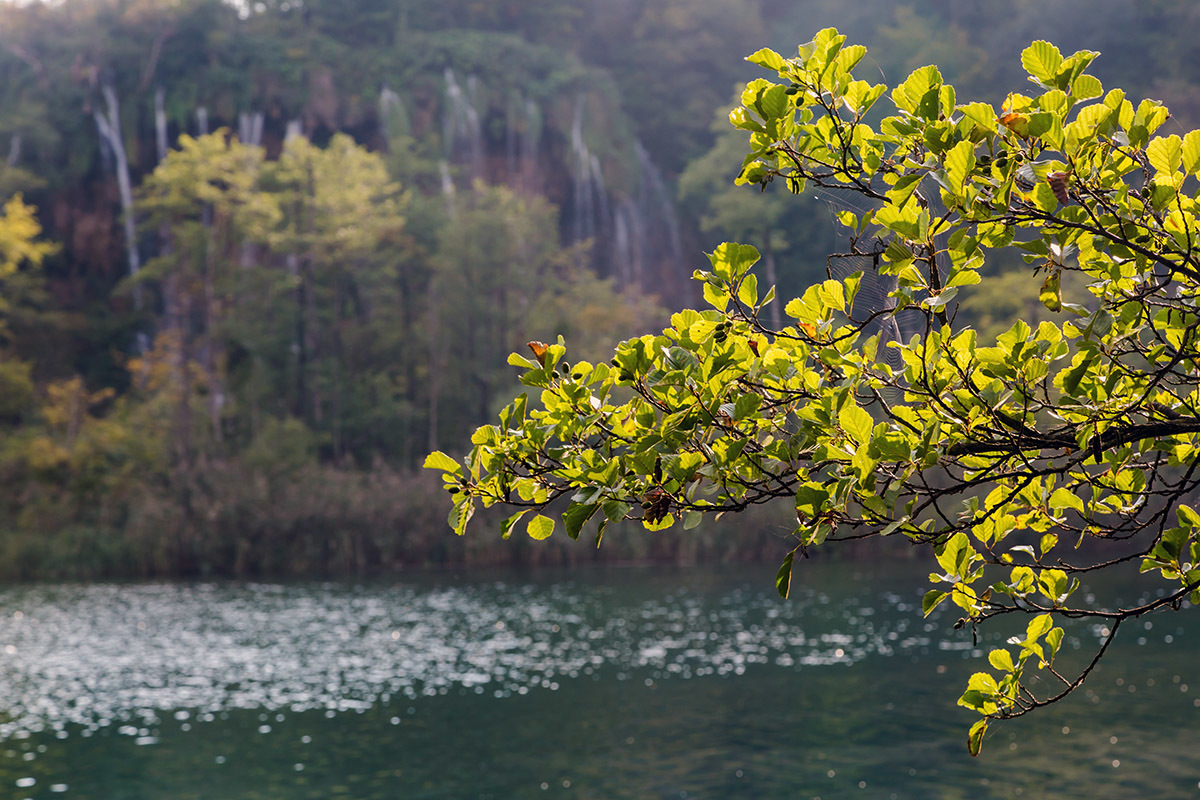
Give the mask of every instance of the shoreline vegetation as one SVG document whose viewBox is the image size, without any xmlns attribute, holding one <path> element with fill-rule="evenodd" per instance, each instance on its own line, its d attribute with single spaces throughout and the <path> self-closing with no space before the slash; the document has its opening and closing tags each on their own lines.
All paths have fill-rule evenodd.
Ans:
<svg viewBox="0 0 1200 800">
<path fill-rule="evenodd" d="M 764 512 L 730 517 L 691 531 L 648 534 L 635 523 L 609 529 L 599 549 L 591 537 L 536 542 L 522 535 L 500 539 L 500 513 L 481 512 L 480 536 L 456 537 L 447 533 L 445 515 L 449 508 L 437 474 L 398 471 L 382 465 L 365 472 L 312 463 L 283 473 L 254 472 L 237 462 L 213 465 L 185 480 L 138 485 L 83 502 L 68 489 L 43 485 L 35 497 L 27 488 L 20 527 L 0 527 L 0 580 L 110 579 L 115 578 L 249 578 L 360 577 L 449 568 L 538 567 L 582 565 L 768 563 L 778 560 L 787 526 Z M 895 547 L 845 548 L 832 558 L 908 558 L 911 548 L 898 540 Z"/>
</svg>

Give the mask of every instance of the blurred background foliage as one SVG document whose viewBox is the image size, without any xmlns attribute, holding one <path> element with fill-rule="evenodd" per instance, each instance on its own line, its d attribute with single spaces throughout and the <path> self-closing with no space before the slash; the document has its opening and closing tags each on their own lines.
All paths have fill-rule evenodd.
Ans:
<svg viewBox="0 0 1200 800">
<path fill-rule="evenodd" d="M 357 573 L 423 564 L 647 558 L 682 560 L 772 557 L 772 529 L 747 522 L 682 535 L 612 537 L 602 554 L 582 545 L 451 539 L 437 482 L 414 471 L 429 448 L 457 449 L 519 387 L 504 358 L 529 340 L 566 336 L 572 359 L 602 360 L 617 340 L 660 327 L 669 311 L 697 302 L 688 279 L 702 252 L 730 239 L 758 243 L 769 278 L 789 297 L 825 273 L 825 254 L 837 248 L 833 200 L 732 187 L 745 139 L 724 121 L 729 102 L 756 71 L 742 58 L 765 44 L 786 53 L 829 24 L 869 47 L 872 68 L 893 83 L 918 66 L 936 62 L 960 95 L 996 103 L 1022 83 L 1019 53 L 1034 37 L 1103 52 L 1094 70 L 1105 83 L 1166 101 L 1181 132 L 1200 124 L 1199 43 L 1181 33 L 1200 23 L 1200 8 L 1184 0 L 1016 0 L 1008 4 L 818 0 L 442 0 L 64 0 L 0 5 L 0 575 Z M 1038 283 L 1018 259 L 987 296 L 969 297 L 958 311 L 986 331 L 1004 329 L 1013 315 L 1036 312 Z"/>
</svg>

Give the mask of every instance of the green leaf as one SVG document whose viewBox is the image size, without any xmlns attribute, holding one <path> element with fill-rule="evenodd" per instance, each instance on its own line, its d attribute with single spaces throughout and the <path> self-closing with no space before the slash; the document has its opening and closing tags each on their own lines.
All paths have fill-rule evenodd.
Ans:
<svg viewBox="0 0 1200 800">
<path fill-rule="evenodd" d="M 745 306 L 752 309 L 757 306 L 758 298 L 757 279 L 754 274 L 747 274 L 741 282 L 738 288 L 738 300 Z"/>
<path fill-rule="evenodd" d="M 972 757 L 977 757 L 981 751 L 982 743 L 988 728 L 988 720 L 979 720 L 971 726 L 968 736 L 968 751 Z"/>
<path fill-rule="evenodd" d="M 778 53 L 768 48 L 763 48 L 748 57 L 745 60 L 771 70 L 780 71 L 784 70 L 786 66 L 785 59 Z"/>
<path fill-rule="evenodd" d="M 529 521 L 526 529 L 529 536 L 536 540 L 544 540 L 552 535 L 555 527 L 555 521 L 551 518 L 547 516 L 539 514 Z"/>
<path fill-rule="evenodd" d="M 514 514 L 504 520 L 501 529 L 501 538 L 507 540 L 510 536 L 512 530 L 519 521 L 528 513 L 528 508 Z"/>
<path fill-rule="evenodd" d="M 1059 487 L 1050 495 L 1049 504 L 1052 509 L 1072 508 L 1082 515 L 1085 511 L 1084 502 L 1066 487 Z"/>
<path fill-rule="evenodd" d="M 995 133 L 997 129 L 997 116 L 995 110 L 990 104 L 981 102 L 974 102 L 960 106 L 958 110 L 977 127 L 989 133 Z"/>
<path fill-rule="evenodd" d="M 607 521 L 612 522 L 618 522 L 624 519 L 630 513 L 632 506 L 628 503 L 615 500 L 608 500 L 603 502 L 602 507 L 604 513 Z"/>
<path fill-rule="evenodd" d="M 1040 614 L 1033 619 L 1027 624 L 1026 641 L 1033 643 L 1051 629 L 1053 622 L 1050 614 Z"/>
<path fill-rule="evenodd" d="M 1075 80 L 1071 88 L 1071 94 L 1077 100 L 1084 100 L 1093 99 L 1102 96 L 1104 92 L 1102 84 L 1098 79 L 1091 75 L 1081 74 Z"/>
<path fill-rule="evenodd" d="M 995 668 L 1001 671 L 1008 672 L 1013 672 L 1015 668 L 1010 652 L 1005 649 L 997 649 L 991 651 L 988 656 L 989 663 Z"/>
<path fill-rule="evenodd" d="M 961 193 L 966 182 L 976 163 L 974 152 L 974 144 L 968 140 L 963 140 L 948 151 L 945 158 L 946 170 L 952 190 L 957 194 Z"/>
<path fill-rule="evenodd" d="M 1055 45 L 1043 40 L 1037 40 L 1022 52 L 1021 59 L 1022 65 L 1031 76 L 1044 85 L 1048 87 L 1052 86 L 1059 68 L 1063 61 L 1061 53 Z"/>
<path fill-rule="evenodd" d="M 941 74 L 937 67 L 931 65 L 918 68 L 911 73 L 901 86 L 897 87 L 893 92 L 893 99 L 897 106 L 910 113 L 919 114 L 928 118 L 932 110 L 932 119 L 937 117 L 937 91 L 943 82 Z M 932 108 L 928 108 L 930 95 L 932 98 Z"/>
<path fill-rule="evenodd" d="M 703 294 L 705 301 L 718 310 L 724 312 L 727 306 L 729 299 L 729 294 L 721 289 L 707 282 L 703 283 Z"/>
<path fill-rule="evenodd" d="M 931 589 L 925 593 L 922 602 L 922 606 L 923 616 L 927 617 L 949 594 L 948 592 L 939 590 Z"/>
<path fill-rule="evenodd" d="M 810 520 L 819 516 L 823 511 L 830 497 L 829 489 L 820 483 L 808 482 L 798 488 L 795 497 L 795 506 L 798 513 L 803 515 Z"/>
<path fill-rule="evenodd" d="M 869 413 L 851 401 L 839 413 L 839 423 L 844 431 L 858 444 L 861 445 L 869 443 L 874 425 L 874 421 Z"/>
<path fill-rule="evenodd" d="M 459 463 L 441 451 L 434 451 L 427 456 L 423 465 L 423 468 L 436 469 L 451 473 L 459 476 L 463 476 L 463 469 Z"/>
<path fill-rule="evenodd" d="M 789 598 L 791 584 L 793 563 L 794 559 L 794 551 L 788 553 L 778 571 L 776 578 L 776 587 L 780 596 L 785 599 Z"/>
<path fill-rule="evenodd" d="M 731 282 L 736 280 L 746 273 L 760 258 L 759 252 L 753 246 L 727 242 L 720 245 L 708 256 L 715 276 Z"/>
<path fill-rule="evenodd" d="M 935 557 L 947 574 L 954 576 L 961 576 L 964 571 L 964 562 L 975 552 L 969 543 L 968 537 L 963 532 L 959 532 L 950 537 L 944 545 L 941 552 Z"/>
<path fill-rule="evenodd" d="M 1160 173 L 1172 175 L 1178 171 L 1183 162 L 1182 155 L 1182 143 L 1180 137 L 1175 135 L 1153 139 L 1146 148 L 1146 155 L 1152 166 Z"/>
<path fill-rule="evenodd" d="M 573 540 L 577 540 L 583 526 L 601 507 L 597 504 L 584 505 L 574 502 L 563 515 L 564 524 L 567 535 Z"/>
<path fill-rule="evenodd" d="M 785 350 L 775 347 L 770 347 L 763 356 L 762 361 L 763 367 L 770 373 L 780 378 L 785 377 L 790 369 L 792 369 L 792 359 Z"/>
<path fill-rule="evenodd" d="M 1196 174 L 1200 167 L 1200 130 L 1195 130 L 1188 133 L 1183 137 L 1181 149 L 1182 163 L 1185 171 L 1191 174 Z"/>
<path fill-rule="evenodd" d="M 1055 627 L 1046 634 L 1045 640 L 1050 651 L 1051 660 L 1056 655 L 1061 646 L 1065 633 L 1063 628 Z"/>
<path fill-rule="evenodd" d="M 466 526 L 472 517 L 475 511 L 475 503 L 470 497 L 464 496 L 462 500 L 457 501 L 452 508 L 447 521 L 454 531 L 456 535 L 462 536 L 465 532 Z"/>
<path fill-rule="evenodd" d="M 762 92 L 760 96 L 758 106 L 766 120 L 778 119 L 784 116 L 789 107 L 788 98 L 785 87 L 780 85 L 773 85 Z"/>
</svg>

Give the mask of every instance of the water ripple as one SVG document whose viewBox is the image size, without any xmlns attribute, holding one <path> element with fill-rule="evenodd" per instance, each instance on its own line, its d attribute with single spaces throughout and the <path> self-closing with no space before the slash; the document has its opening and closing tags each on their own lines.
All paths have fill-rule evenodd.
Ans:
<svg viewBox="0 0 1200 800">
<path fill-rule="evenodd" d="M 0 590 L 0 694 L 7 707 L 0 715 L 0 739 L 81 725 L 84 734 L 110 725 L 149 744 L 161 716 L 204 721 L 228 709 L 356 711 L 395 698 L 442 694 L 454 688 L 505 695 L 558 687 L 559 681 L 612 672 L 619 678 L 665 679 L 709 675 L 739 675 L 756 663 L 801 669 L 850 664 L 871 656 L 891 656 L 930 647 L 930 635 L 922 635 L 913 599 L 887 593 L 831 604 L 828 597 L 812 590 L 784 603 L 769 594 L 736 589 L 720 593 L 677 591 L 665 596 L 624 596 L 619 587 L 559 583 L 548 585 L 493 583 L 451 587 L 324 584 L 167 584 L 19 587 Z"/>
</svg>

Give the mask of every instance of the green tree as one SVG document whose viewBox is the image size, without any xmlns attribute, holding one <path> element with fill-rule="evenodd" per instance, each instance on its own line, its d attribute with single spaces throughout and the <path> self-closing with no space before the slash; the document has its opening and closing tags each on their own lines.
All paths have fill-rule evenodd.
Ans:
<svg viewBox="0 0 1200 800">
<path fill-rule="evenodd" d="M 143 268 L 140 280 L 159 280 L 166 319 L 156 348 L 176 364 L 179 406 L 176 446 L 181 463 L 188 464 L 192 457 L 193 416 L 191 410 L 196 390 L 203 389 L 208 415 L 207 436 L 216 443 L 222 440 L 228 400 L 225 326 L 239 304 L 237 286 L 245 280 L 245 244 L 263 238 L 280 213 L 273 197 L 260 190 L 263 148 L 241 144 L 224 129 L 201 137 L 180 136 L 178 150 L 172 151 L 140 187 L 139 196 L 149 226 L 164 232 L 164 251 Z M 196 383 L 194 365 L 199 365 L 202 386 Z"/>
<path fill-rule="evenodd" d="M 45 258 L 57 250 L 56 246 L 40 239 L 42 229 L 33 207 L 25 203 L 20 195 L 13 195 L 0 209 L 0 425 L 20 421 L 32 409 L 34 397 L 32 363 L 22 357 L 14 342 L 14 329 L 46 323 L 44 317 L 38 311 L 42 298 L 40 268 Z"/>
<path fill-rule="evenodd" d="M 623 295 L 612 284 L 572 267 L 576 254 L 559 246 L 557 210 L 541 197 L 524 197 L 508 188 L 477 183 L 470 192 L 455 197 L 449 219 L 440 232 L 427 321 L 429 340 L 430 435 L 445 440 L 451 432 L 463 432 L 489 418 L 515 385 L 510 371 L 503 366 L 504 355 L 527 341 L 549 338 L 554 331 L 575 333 L 582 339 L 610 343 L 615 341 L 615 324 L 640 329 L 663 316 L 654 302 L 631 294 Z"/>
<path fill-rule="evenodd" d="M 357 369 L 371 368 L 359 359 L 365 324 L 372 317 L 372 303 L 387 286 L 373 286 L 383 279 L 379 262 L 381 244 L 405 225 L 400 211 L 404 200 L 399 185 L 391 180 L 382 158 L 355 144 L 349 136 L 337 133 L 323 150 L 301 136 L 288 140 L 278 161 L 271 165 L 269 181 L 282 216 L 281 225 L 268 236 L 272 248 L 284 257 L 285 270 L 280 275 L 295 297 L 294 314 L 284 316 L 294 334 L 287 339 L 296 361 L 293 413 L 315 430 L 329 431 L 334 456 L 342 455 L 348 395 L 353 393 Z M 248 348 L 254 348 L 259 336 L 242 337 Z M 251 326 L 260 321 L 250 317 L 246 322 Z"/>
<path fill-rule="evenodd" d="M 871 200 L 871 211 L 838 215 L 851 237 L 844 252 L 867 258 L 896 283 L 893 309 L 861 309 L 855 301 L 864 275 L 817 283 L 784 307 L 791 324 L 777 330 L 763 324 L 775 290 L 759 288 L 754 247 L 724 243 L 710 255 L 711 267 L 696 273 L 711 309 L 679 311 L 663 334 L 624 341 L 610 363 L 566 362 L 561 340 L 534 360 L 514 354 L 525 384 L 540 392 L 540 406 L 520 396 L 472 437 L 473 449 L 460 463 L 436 451 L 426 465 L 442 470 L 455 503 L 450 522 L 461 534 L 477 503 L 519 506 L 503 527 L 506 534 L 528 513 L 524 531 L 541 540 L 557 526 L 546 507 L 561 500 L 566 534 L 632 517 L 653 530 L 774 500 L 795 504 L 796 529 L 776 583 L 786 597 L 794 560 L 810 548 L 852 538 L 901 536 L 926 549 L 934 566 L 924 612 L 949 600 L 972 631 L 999 618 L 1018 620 L 1020 633 L 990 652 L 958 701 L 981 716 L 967 737 L 971 754 L 978 753 L 989 724 L 1054 703 L 1081 685 L 1127 620 L 1200 600 L 1200 512 L 1195 508 L 1200 460 L 1200 253 L 1197 208 L 1200 132 L 1154 136 L 1169 112 L 1152 99 L 1135 103 L 1086 72 L 1098 53 L 1083 50 L 1066 57 L 1047 41 L 1034 42 L 1021 57 L 1035 92 L 1009 94 L 1002 107 L 959 100 L 934 66 L 920 67 L 891 90 L 852 75 L 867 51 L 827 28 L 789 58 L 765 49 L 749 57 L 771 75 L 748 84 L 730 122 L 750 135 L 739 183 L 784 185 L 798 193 L 813 185 Z M 1021 251 L 1050 320 L 1017 323 L 988 341 L 954 317 L 956 296 L 986 289 L 980 269 L 990 256 L 1011 249 Z M 1107 572 L 1121 576 L 1150 571 L 1164 583 L 1158 597 L 1132 607 L 1077 590 L 1081 576 Z M 1067 620 L 1089 620 L 1104 631 L 1099 648 L 1082 659 L 1060 650 Z M 904 342 L 878 323 L 881 316 L 906 316 L 921 333 Z M 1064 275 L 1078 275 L 1087 288 L 1073 296 Z M 886 98 L 893 108 L 867 117 Z"/>
</svg>

